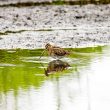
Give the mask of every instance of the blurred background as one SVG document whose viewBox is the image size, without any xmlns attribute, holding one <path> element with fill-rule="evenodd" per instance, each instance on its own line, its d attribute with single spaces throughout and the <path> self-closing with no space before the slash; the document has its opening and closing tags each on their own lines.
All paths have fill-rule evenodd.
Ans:
<svg viewBox="0 0 110 110">
<path fill-rule="evenodd" d="M 110 0 L 0 0 L 0 110 L 83 110 L 110 110 L 110 45 Z M 47 51 L 45 51 L 45 43 L 51 43 L 66 49 L 72 54 L 59 60 L 53 59 L 52 57 L 48 56 Z M 55 62 L 58 62 L 62 65 L 68 65 L 71 67 L 66 68 L 62 71 L 53 71 L 56 64 L 59 69 L 59 65 Z M 47 76 L 45 72 L 47 70 L 50 70 Z M 44 54 L 41 52 L 45 52 Z M 40 57 L 42 53 L 42 57 Z"/>
</svg>

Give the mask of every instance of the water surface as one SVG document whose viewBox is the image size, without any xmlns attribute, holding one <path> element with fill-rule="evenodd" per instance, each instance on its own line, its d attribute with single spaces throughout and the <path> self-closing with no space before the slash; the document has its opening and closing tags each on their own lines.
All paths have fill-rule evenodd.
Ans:
<svg viewBox="0 0 110 110">
<path fill-rule="evenodd" d="M 109 79 L 110 75 L 110 71 L 109 67 L 110 63 L 110 47 L 108 46 L 101 46 L 103 47 L 97 46 L 99 47 L 79 48 L 69 49 L 67 50 L 71 51 L 71 55 L 66 58 L 60 60 L 66 63 L 67 63 L 71 66 L 70 67 L 65 69 L 66 70 L 55 72 L 50 72 L 48 77 L 45 75 L 45 71 L 48 67 L 48 64 L 54 60 L 56 60 L 52 58 L 47 56 L 47 55 L 46 51 L 40 60 L 39 58 L 43 50 L 42 49 L 30 50 L 25 49 L 25 50 L 18 49 L 14 50 L 0 50 L 0 110 L 56 110 L 83 110 L 97 110 L 105 110 L 103 109 L 109 110 L 110 108 L 110 87 L 109 89 L 110 81 Z"/>
</svg>

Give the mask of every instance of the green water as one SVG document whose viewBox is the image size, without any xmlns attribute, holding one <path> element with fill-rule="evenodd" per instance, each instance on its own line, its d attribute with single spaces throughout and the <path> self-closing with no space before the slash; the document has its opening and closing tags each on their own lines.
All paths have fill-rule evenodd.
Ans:
<svg viewBox="0 0 110 110">
<path fill-rule="evenodd" d="M 53 61 L 54 59 L 48 56 L 46 52 L 43 55 L 39 60 L 39 58 L 42 53 L 43 49 L 29 50 L 23 50 L 19 49 L 15 50 L 0 50 L 0 110 L 43 110 L 47 107 L 48 110 L 73 110 L 74 107 L 72 105 L 76 106 L 75 110 L 81 110 L 75 105 L 78 105 L 74 102 L 75 98 L 80 96 L 80 92 L 86 94 L 87 99 L 86 100 L 87 102 L 85 106 L 86 107 L 88 107 L 83 110 L 88 110 L 90 100 L 87 94 L 88 94 L 88 89 L 86 88 L 83 90 L 87 93 L 81 92 L 84 86 L 81 87 L 81 83 L 84 82 L 82 78 L 87 78 L 88 72 L 88 70 L 90 74 L 94 73 L 91 70 L 92 66 L 91 66 L 95 61 L 99 63 L 102 58 L 108 54 L 109 48 L 108 46 L 99 46 L 97 47 L 80 48 L 70 49 L 66 49 L 70 51 L 71 51 L 71 55 L 65 58 L 63 58 L 60 60 L 67 63 L 71 66 L 70 67 L 62 71 L 56 72 L 51 72 L 51 74 L 47 77 L 45 74 L 45 70 L 47 69 L 49 62 Z M 67 101 L 66 105 L 68 105 L 66 109 L 62 108 L 65 101 Z M 66 89 L 66 85 L 70 86 L 72 87 Z M 65 91 L 64 92 L 63 96 L 61 91 Z M 68 95 L 68 98 L 65 98 L 66 95 Z M 96 64 L 96 70 L 98 69 Z M 73 92 L 77 90 L 77 93 Z M 71 104 L 70 104 L 67 102 L 71 102 Z M 73 82 L 71 81 L 75 81 L 75 83 Z M 78 102 L 79 104 L 80 106 L 80 102 Z M 66 92 L 69 91 L 69 93 Z M 70 82 L 69 84 L 67 83 Z M 76 94 L 78 93 L 79 95 Z M 84 102 L 85 104 L 85 99 Z M 81 105 L 83 104 L 82 102 Z"/>
</svg>

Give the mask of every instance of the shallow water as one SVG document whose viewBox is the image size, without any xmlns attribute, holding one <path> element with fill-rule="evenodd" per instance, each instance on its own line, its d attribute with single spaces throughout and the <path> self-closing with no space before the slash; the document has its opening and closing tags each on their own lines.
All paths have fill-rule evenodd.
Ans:
<svg viewBox="0 0 110 110">
<path fill-rule="evenodd" d="M 39 60 L 39 58 L 43 50 L 42 49 L 30 50 L 24 49 L 26 50 L 19 50 L 21 49 L 13 50 L 0 50 L 0 110 L 56 110 L 83 110 L 97 110 L 105 110 L 103 109 L 109 110 L 110 108 L 110 87 L 109 89 L 110 82 L 109 77 L 110 71 L 109 67 L 110 63 L 110 48 L 109 46 L 105 46 L 101 47 L 97 46 L 99 47 L 80 48 L 74 49 L 69 49 L 67 50 L 71 51 L 71 55 L 66 58 L 63 58 L 60 60 L 70 65 L 70 67 L 65 69 L 66 70 L 55 72 L 50 72 L 48 77 L 45 75 L 45 71 L 49 65 L 47 65 L 55 59 L 48 57 L 46 51 L 44 54 Z"/>
</svg>

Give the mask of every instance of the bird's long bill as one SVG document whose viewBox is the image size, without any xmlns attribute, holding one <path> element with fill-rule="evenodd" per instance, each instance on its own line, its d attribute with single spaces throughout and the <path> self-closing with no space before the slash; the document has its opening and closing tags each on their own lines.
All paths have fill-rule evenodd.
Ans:
<svg viewBox="0 0 110 110">
<path fill-rule="evenodd" d="M 45 49 L 44 49 L 39 58 L 39 61 L 43 55 L 45 51 Z"/>
</svg>

